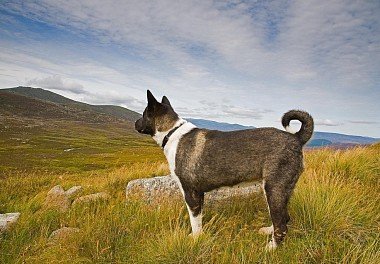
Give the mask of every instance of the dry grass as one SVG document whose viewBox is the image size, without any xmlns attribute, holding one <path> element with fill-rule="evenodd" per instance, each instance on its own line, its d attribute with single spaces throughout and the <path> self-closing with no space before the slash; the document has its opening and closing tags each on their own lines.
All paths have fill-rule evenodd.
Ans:
<svg viewBox="0 0 380 264">
<path fill-rule="evenodd" d="M 7 233 L 0 236 L 0 263 L 377 263 L 380 258 L 380 186 L 379 182 L 380 170 L 380 144 L 369 147 L 342 151 L 324 149 L 308 151 L 305 158 L 306 168 L 297 186 L 289 206 L 291 217 L 290 230 L 284 244 L 273 253 L 266 253 L 264 248 L 268 238 L 257 233 L 258 228 L 269 223 L 266 207 L 261 194 L 245 200 L 234 199 L 219 208 L 207 208 L 204 221 L 206 225 L 204 233 L 197 241 L 188 236 L 190 229 L 187 213 L 182 202 L 166 200 L 158 207 L 147 205 L 136 199 L 126 202 L 124 194 L 125 185 L 131 179 L 167 174 L 168 170 L 165 161 L 155 152 L 151 152 L 153 162 L 139 162 L 134 159 L 128 166 L 118 167 L 105 170 L 86 171 L 78 173 L 43 173 L 21 172 L 3 177 L 0 181 L 0 212 L 18 211 L 22 214 L 17 224 Z M 82 185 L 86 193 L 105 191 L 111 194 L 112 199 L 106 202 L 74 207 L 67 213 L 40 210 L 47 190 L 59 183 L 66 188 L 76 185 Z M 79 227 L 81 232 L 57 245 L 48 245 L 47 239 L 51 232 L 62 226 Z"/>
</svg>

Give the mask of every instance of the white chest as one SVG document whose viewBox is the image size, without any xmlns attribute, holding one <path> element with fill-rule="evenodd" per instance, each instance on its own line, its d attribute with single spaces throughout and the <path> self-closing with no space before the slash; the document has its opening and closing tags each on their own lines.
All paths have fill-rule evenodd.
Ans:
<svg viewBox="0 0 380 264">
<path fill-rule="evenodd" d="M 176 166 L 176 162 L 175 164 L 177 152 L 179 142 L 183 135 L 187 134 L 189 132 L 196 127 L 192 124 L 188 122 L 187 122 L 177 129 L 170 137 L 164 149 L 164 153 L 168 162 L 171 175 L 177 182 L 178 186 L 183 194 L 183 190 L 180 182 L 175 172 Z"/>
</svg>

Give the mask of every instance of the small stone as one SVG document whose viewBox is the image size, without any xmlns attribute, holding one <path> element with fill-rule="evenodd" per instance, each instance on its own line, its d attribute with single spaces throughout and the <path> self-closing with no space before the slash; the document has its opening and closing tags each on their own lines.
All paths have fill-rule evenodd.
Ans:
<svg viewBox="0 0 380 264">
<path fill-rule="evenodd" d="M 44 207 L 50 209 L 57 209 L 62 212 L 64 212 L 68 210 L 70 205 L 70 203 L 69 199 L 64 190 L 60 185 L 57 185 L 52 188 L 47 194 L 47 196 L 44 203 Z"/>
<path fill-rule="evenodd" d="M 63 227 L 52 232 L 48 239 L 50 244 L 53 244 L 58 242 L 62 240 L 67 238 L 72 235 L 79 232 L 80 230 L 79 228 L 65 227 Z"/>
<path fill-rule="evenodd" d="M 77 194 L 81 191 L 82 191 L 82 186 L 74 186 L 72 187 L 65 192 L 68 197 L 71 197 Z"/>
<path fill-rule="evenodd" d="M 104 192 L 98 192 L 100 193 L 96 193 L 83 196 L 76 198 L 72 204 L 72 205 L 86 203 L 98 201 L 104 200 L 108 200 L 110 197 L 110 195 Z"/>
<path fill-rule="evenodd" d="M 0 233 L 1 233 L 9 229 L 11 225 L 12 225 L 17 222 L 18 219 L 20 215 L 20 213 L 18 212 L 14 213 L 12 213 L 0 214 Z"/>
</svg>

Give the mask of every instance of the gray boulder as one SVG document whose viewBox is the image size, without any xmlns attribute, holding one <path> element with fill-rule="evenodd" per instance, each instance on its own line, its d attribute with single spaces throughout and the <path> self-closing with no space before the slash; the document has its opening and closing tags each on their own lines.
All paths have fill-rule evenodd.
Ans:
<svg viewBox="0 0 380 264">
<path fill-rule="evenodd" d="M 158 201 L 163 198 L 168 197 L 172 199 L 182 199 L 182 195 L 176 182 L 169 174 L 168 176 L 164 176 L 149 178 L 145 178 L 141 179 L 133 180 L 129 182 L 126 188 L 126 195 L 127 199 L 133 196 L 137 195 L 142 197 L 147 203 Z M 246 197 L 254 193 L 260 192 L 261 188 L 260 182 L 254 181 L 256 182 L 243 183 L 230 187 L 224 187 L 205 193 L 205 203 L 209 204 L 234 197 Z"/>
<path fill-rule="evenodd" d="M 64 190 L 60 185 L 57 185 L 52 188 L 47 194 L 47 196 L 44 203 L 44 208 L 47 209 L 56 209 L 62 212 L 66 212 L 69 209 L 70 203 L 69 199 Z"/>
<path fill-rule="evenodd" d="M 82 186 L 74 186 L 72 187 L 65 192 L 65 193 L 69 198 L 74 196 L 80 192 L 82 191 Z"/>
<path fill-rule="evenodd" d="M 144 200 L 148 202 L 156 201 L 162 198 L 169 197 L 177 198 L 181 198 L 182 195 L 175 180 L 169 176 L 158 176 L 160 177 L 146 178 L 133 180 L 128 183 L 126 189 L 126 194 L 127 198 L 128 198 L 134 195 L 141 195 Z"/>
<path fill-rule="evenodd" d="M 14 213 L 12 213 L 0 214 L 0 233 L 4 232 L 10 228 L 10 226 L 17 222 L 18 219 L 20 215 L 20 213 L 18 212 Z"/>
</svg>

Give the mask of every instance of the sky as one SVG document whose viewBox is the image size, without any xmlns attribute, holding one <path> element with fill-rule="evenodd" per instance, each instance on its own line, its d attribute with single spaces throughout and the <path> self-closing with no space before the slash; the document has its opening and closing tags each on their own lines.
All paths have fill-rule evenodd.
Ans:
<svg viewBox="0 0 380 264">
<path fill-rule="evenodd" d="M 380 136 L 380 1 L 320 0 L 233 1 L 129 0 L 122 1 L 76 0 L 6 1 L 2 0 L 0 6 L 0 87 L 30 86 L 44 88 L 76 100 L 94 104 L 115 104 L 140 112 L 146 107 L 146 90 L 150 89 L 159 100 L 163 95 L 168 96 L 175 110 L 183 117 L 200 118 L 259 127 L 281 127 L 280 121 L 282 114 L 291 109 L 301 109 L 307 111 L 315 118 L 316 130 L 376 137 Z"/>
</svg>

